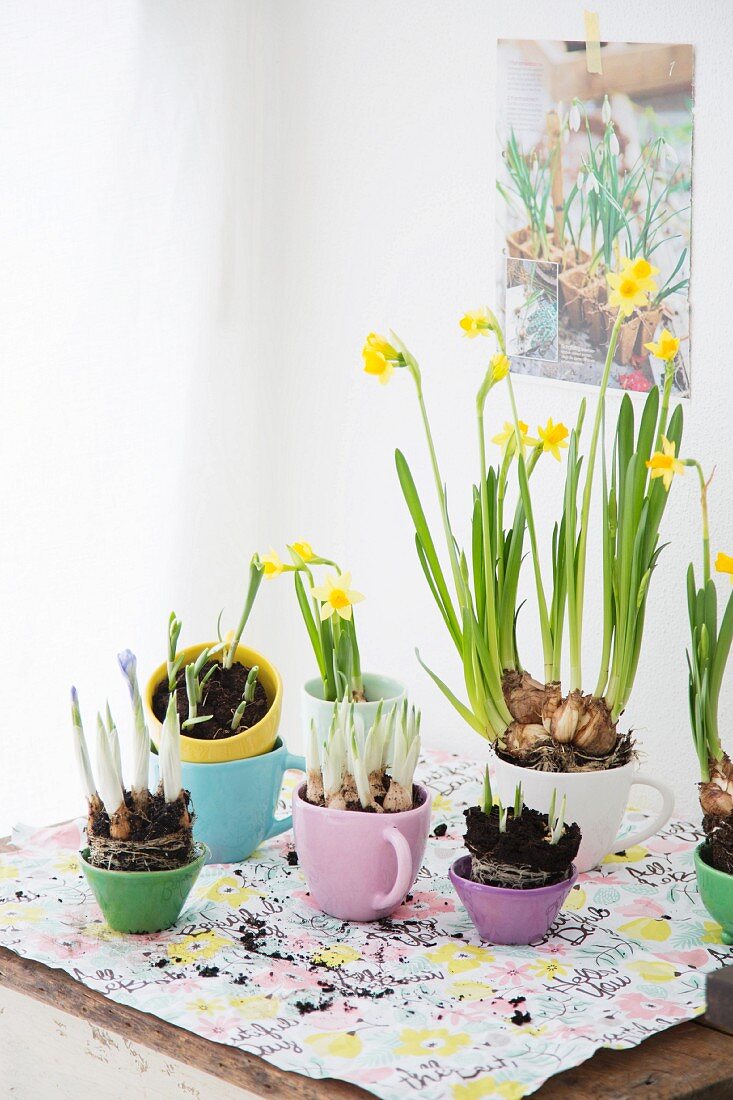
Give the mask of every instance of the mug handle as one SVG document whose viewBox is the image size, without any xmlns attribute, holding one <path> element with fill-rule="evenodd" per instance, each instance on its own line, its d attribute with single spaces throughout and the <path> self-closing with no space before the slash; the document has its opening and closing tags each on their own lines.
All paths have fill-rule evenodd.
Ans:
<svg viewBox="0 0 733 1100">
<path fill-rule="evenodd" d="M 662 806 L 657 815 L 648 823 L 635 832 L 616 839 L 615 846 L 611 848 L 609 854 L 614 854 L 632 847 L 646 840 L 659 831 L 668 821 L 674 811 L 674 794 L 668 786 L 655 778 L 639 772 L 633 779 L 632 785 L 642 785 L 650 787 L 658 791 L 662 798 Z"/>
<path fill-rule="evenodd" d="M 264 839 L 270 839 L 283 833 L 292 828 L 292 814 L 289 814 L 282 818 L 274 818 L 271 827 Z M 285 757 L 283 771 L 283 776 L 286 771 L 291 770 L 306 771 L 306 766 L 305 757 L 287 752 Z"/>
<path fill-rule="evenodd" d="M 401 832 L 392 825 L 384 831 L 383 837 L 394 849 L 397 859 L 397 874 L 395 883 L 392 889 L 386 894 L 382 893 L 375 895 L 372 906 L 376 909 L 391 909 L 400 904 L 412 885 L 412 854 L 407 841 Z"/>
</svg>

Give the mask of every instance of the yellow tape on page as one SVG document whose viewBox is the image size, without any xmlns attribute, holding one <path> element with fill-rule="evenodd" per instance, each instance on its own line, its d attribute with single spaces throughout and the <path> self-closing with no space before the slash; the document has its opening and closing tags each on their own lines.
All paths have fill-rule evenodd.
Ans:
<svg viewBox="0 0 733 1100">
<path fill-rule="evenodd" d="M 586 59 L 587 71 L 592 74 L 602 74 L 602 67 L 599 22 L 598 13 L 585 10 L 584 15 L 586 43 Z"/>
</svg>

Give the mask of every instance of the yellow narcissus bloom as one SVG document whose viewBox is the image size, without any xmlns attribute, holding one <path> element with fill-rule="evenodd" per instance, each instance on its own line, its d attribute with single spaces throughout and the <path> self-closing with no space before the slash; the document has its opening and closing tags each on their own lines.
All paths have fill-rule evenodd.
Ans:
<svg viewBox="0 0 733 1100">
<path fill-rule="evenodd" d="M 504 422 L 503 431 L 492 437 L 491 442 L 501 447 L 504 455 L 509 447 L 513 450 L 515 442 L 515 428 L 513 424 L 509 422 Z M 518 424 L 520 431 L 520 438 L 522 447 L 529 446 L 534 447 L 539 441 L 528 436 L 528 425 L 520 420 Z"/>
<path fill-rule="evenodd" d="M 684 473 L 684 464 L 675 457 L 676 444 L 662 436 L 662 451 L 653 453 L 651 460 L 647 460 L 646 465 L 651 471 L 651 479 L 662 477 L 665 489 L 669 491 L 674 475 Z"/>
<path fill-rule="evenodd" d="M 659 268 L 655 267 L 647 260 L 641 257 L 634 260 L 625 257 L 622 261 L 622 274 L 630 276 L 642 285 L 643 289 L 647 291 L 656 291 L 656 286 L 653 277 L 659 273 Z"/>
<path fill-rule="evenodd" d="M 381 384 L 388 383 L 393 373 L 395 365 L 401 362 L 400 354 L 384 337 L 371 332 L 367 337 L 362 352 L 365 372 L 377 377 Z"/>
<path fill-rule="evenodd" d="M 311 544 L 305 541 L 301 541 L 292 543 L 292 548 L 299 557 L 306 563 L 312 561 L 315 556 Z"/>
<path fill-rule="evenodd" d="M 663 330 L 657 343 L 651 342 L 644 344 L 644 348 L 649 351 L 658 358 L 667 362 L 673 361 L 679 349 L 680 339 L 675 337 L 665 328 Z"/>
<path fill-rule="evenodd" d="M 260 560 L 264 577 L 268 579 L 273 579 L 281 574 L 284 568 L 284 564 L 275 550 L 272 547 L 267 554 L 261 555 Z"/>
<path fill-rule="evenodd" d="M 733 584 L 733 557 L 723 552 L 719 552 L 716 558 L 715 567 L 717 572 L 729 574 L 731 577 L 731 581 Z"/>
<path fill-rule="evenodd" d="M 473 312 L 467 312 L 461 319 L 459 323 L 465 335 L 469 338 L 473 338 L 481 334 L 487 334 L 492 331 L 493 327 L 488 310 L 484 308 Z"/>
<path fill-rule="evenodd" d="M 608 300 L 610 306 L 617 307 L 624 316 L 630 316 L 636 307 L 648 305 L 648 290 L 644 285 L 629 274 L 625 273 L 618 274 L 610 273 L 607 277 L 607 281 L 612 290 Z"/>
<path fill-rule="evenodd" d="M 563 423 L 554 424 L 553 419 L 549 418 L 545 427 L 538 426 L 538 433 L 543 446 L 543 452 L 549 452 L 555 457 L 557 461 L 561 461 L 560 448 L 566 449 L 569 445 L 566 441 L 569 435 L 567 427 Z"/>
<path fill-rule="evenodd" d="M 510 368 L 510 362 L 507 356 L 501 353 L 497 353 L 490 361 L 492 372 L 492 379 L 494 384 L 502 380 L 508 375 Z"/>
<path fill-rule="evenodd" d="M 320 615 L 322 621 L 336 613 L 343 619 L 349 621 L 352 617 L 352 605 L 362 601 L 366 597 L 351 588 L 351 574 L 347 572 L 337 576 L 333 574 L 327 577 L 324 585 L 314 587 L 311 591 L 312 596 L 321 603 Z"/>
</svg>

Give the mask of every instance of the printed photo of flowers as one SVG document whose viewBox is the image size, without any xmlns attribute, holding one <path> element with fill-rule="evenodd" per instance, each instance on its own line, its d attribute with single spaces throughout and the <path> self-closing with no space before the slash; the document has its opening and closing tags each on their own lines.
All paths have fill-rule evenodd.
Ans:
<svg viewBox="0 0 733 1100">
<path fill-rule="evenodd" d="M 528 358 L 558 362 L 558 263 L 509 258 L 506 262 L 506 330 L 507 352 L 512 357 L 522 356 Z"/>
<path fill-rule="evenodd" d="M 610 386 L 645 393 L 663 378 L 665 362 L 658 353 L 664 338 L 680 339 L 673 391 L 679 396 L 690 396 L 690 310 L 689 305 L 694 57 L 692 46 L 621 43 L 602 44 L 602 75 L 587 72 L 585 43 L 500 39 L 498 46 L 499 73 L 497 199 L 500 252 L 497 270 L 498 300 L 503 302 L 509 352 L 515 373 L 598 386 L 615 311 L 608 299 L 607 274 L 623 280 L 624 272 L 646 262 L 658 288 L 654 298 L 635 309 L 621 329 L 611 374 Z"/>
</svg>

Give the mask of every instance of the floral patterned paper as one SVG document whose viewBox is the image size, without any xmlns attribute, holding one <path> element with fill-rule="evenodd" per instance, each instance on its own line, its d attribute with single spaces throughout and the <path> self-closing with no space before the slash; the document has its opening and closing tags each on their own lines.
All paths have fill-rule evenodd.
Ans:
<svg viewBox="0 0 733 1100">
<path fill-rule="evenodd" d="M 244 864 L 205 868 L 175 930 L 150 936 L 124 936 L 108 931 L 78 867 L 82 822 L 43 830 L 16 829 L 15 850 L 0 856 L 0 945 L 63 971 L 103 994 L 211 1039 L 252 1052 L 277 1066 L 311 1076 L 344 1078 L 387 1100 L 419 1093 L 426 1100 L 518 1099 L 537 1089 L 547 1078 L 589 1058 L 599 1047 L 632 1047 L 654 1033 L 703 1012 L 705 974 L 733 958 L 698 898 L 691 853 L 700 831 L 677 820 L 646 845 L 607 859 L 601 870 L 581 876 L 552 931 L 542 942 L 525 948 L 482 945 L 447 878 L 448 865 L 462 851 L 463 809 L 480 798 L 481 765 L 445 754 L 431 753 L 420 777 L 434 793 L 433 826 L 448 825 L 444 836 L 431 836 L 424 864 L 412 893 L 390 920 L 369 924 L 344 923 L 319 913 L 312 905 L 300 869 L 289 864 L 290 834 L 267 843 Z"/>
</svg>

